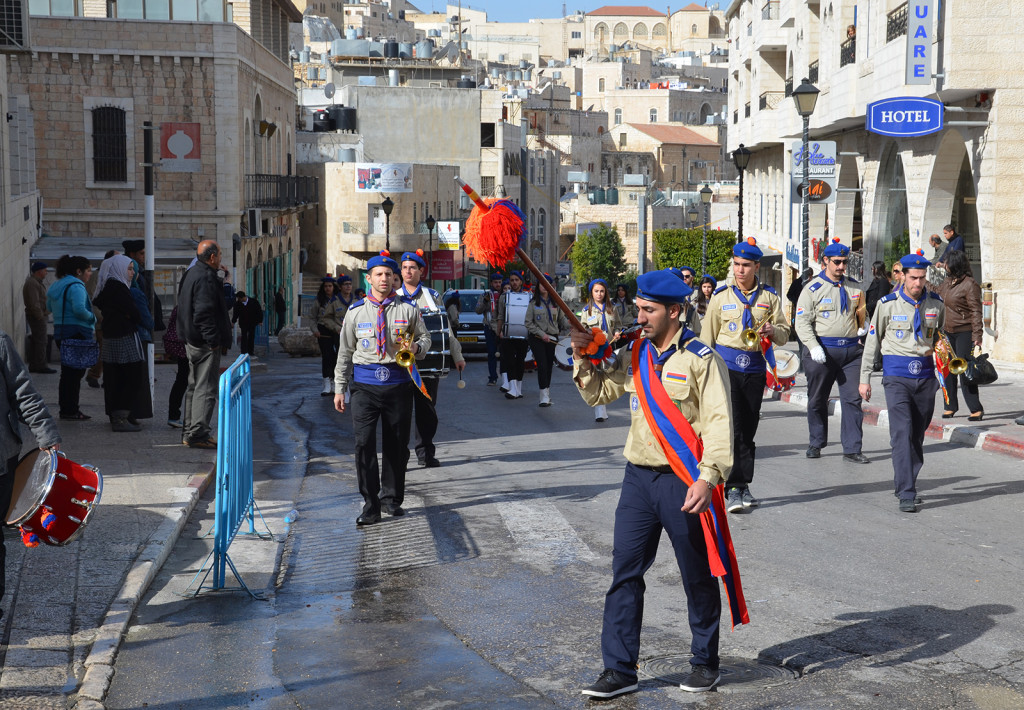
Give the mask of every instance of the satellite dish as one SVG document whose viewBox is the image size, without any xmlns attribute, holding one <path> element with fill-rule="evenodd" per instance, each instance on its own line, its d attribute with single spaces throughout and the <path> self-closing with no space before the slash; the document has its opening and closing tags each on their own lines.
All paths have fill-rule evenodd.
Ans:
<svg viewBox="0 0 1024 710">
<path fill-rule="evenodd" d="M 327 83 L 324 87 L 324 92 L 325 96 L 329 99 L 333 97 L 335 93 L 335 85 L 332 83 Z"/>
</svg>

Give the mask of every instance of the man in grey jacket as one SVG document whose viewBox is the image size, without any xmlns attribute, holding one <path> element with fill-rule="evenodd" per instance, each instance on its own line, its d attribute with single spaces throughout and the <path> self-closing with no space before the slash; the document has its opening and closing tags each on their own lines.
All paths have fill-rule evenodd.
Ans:
<svg viewBox="0 0 1024 710">
<path fill-rule="evenodd" d="M 33 433 L 41 450 L 58 450 L 61 440 L 56 424 L 42 398 L 33 385 L 27 368 L 16 350 L 13 342 L 7 333 L 0 329 L 0 513 L 6 523 L 6 515 L 10 507 L 15 478 L 15 472 L 22 446 L 20 422 L 25 422 Z M 0 534 L 0 600 L 5 592 L 5 568 L 6 550 Z"/>
</svg>

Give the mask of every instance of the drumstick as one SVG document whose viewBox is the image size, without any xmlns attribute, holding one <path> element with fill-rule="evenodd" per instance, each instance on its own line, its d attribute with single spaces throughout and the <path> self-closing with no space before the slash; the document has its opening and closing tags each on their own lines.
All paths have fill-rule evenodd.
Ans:
<svg viewBox="0 0 1024 710">
<path fill-rule="evenodd" d="M 459 381 L 457 384 L 457 388 L 462 389 L 466 387 L 466 383 L 463 381 L 462 376 L 462 369 L 458 370 L 459 374 Z"/>
</svg>

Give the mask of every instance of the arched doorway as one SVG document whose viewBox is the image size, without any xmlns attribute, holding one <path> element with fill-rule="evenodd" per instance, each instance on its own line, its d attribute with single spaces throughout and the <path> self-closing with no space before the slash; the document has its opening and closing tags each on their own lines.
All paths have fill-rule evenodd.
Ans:
<svg viewBox="0 0 1024 710">
<path fill-rule="evenodd" d="M 878 259 L 884 260 L 887 266 L 909 253 L 909 223 L 905 176 L 902 159 L 895 142 L 890 142 L 883 154 L 879 170 L 875 193 L 871 238 L 865 249 L 865 261 L 869 262 Z"/>
<path fill-rule="evenodd" d="M 254 153 L 253 174 L 260 174 L 264 173 L 263 164 L 264 166 L 264 154 L 263 137 L 256 135 L 256 129 L 260 124 L 263 112 L 261 98 L 257 95 L 254 105 L 253 131 L 254 147 Z"/>
<path fill-rule="evenodd" d="M 952 224 L 957 232 L 963 237 L 966 251 L 975 279 L 981 283 L 985 277 L 981 263 L 980 240 L 976 202 L 977 198 L 976 179 L 971 166 L 970 157 L 962 137 L 956 130 L 950 130 L 945 133 L 937 151 L 932 170 L 922 228 L 922 235 L 942 234 L 942 228 L 947 224 Z"/>
</svg>

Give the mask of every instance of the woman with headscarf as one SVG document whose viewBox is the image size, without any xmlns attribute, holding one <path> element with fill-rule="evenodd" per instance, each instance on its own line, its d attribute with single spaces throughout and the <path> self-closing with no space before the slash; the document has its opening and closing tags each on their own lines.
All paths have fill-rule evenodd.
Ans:
<svg viewBox="0 0 1024 710">
<path fill-rule="evenodd" d="M 590 281 L 588 285 L 588 300 L 581 314 L 580 320 L 585 327 L 590 329 L 597 328 L 603 331 L 609 341 L 613 340 L 616 333 L 622 329 L 623 324 L 616 309 L 609 303 L 607 282 L 603 279 L 598 278 Z M 593 408 L 596 422 L 604 422 L 608 419 L 606 405 L 598 405 Z"/>
<path fill-rule="evenodd" d="M 537 365 L 538 384 L 540 392 L 539 407 L 547 407 L 551 405 L 550 394 L 550 383 L 554 360 L 555 349 L 560 334 L 569 330 L 569 324 L 567 318 L 550 297 L 548 289 L 538 283 L 526 312 L 525 324 L 528 334 L 528 344 L 534 355 Z M 552 284 L 552 276 L 544 274 L 547 284 Z"/>
<path fill-rule="evenodd" d="M 130 289 L 134 274 L 134 261 L 126 256 L 117 253 L 101 263 L 93 304 L 101 310 L 103 341 L 101 348 L 101 358 L 104 364 L 104 398 L 112 430 L 116 432 L 132 432 L 141 430 L 139 423 L 130 421 L 138 387 L 145 376 L 145 360 L 139 332 L 142 316 Z"/>
<path fill-rule="evenodd" d="M 58 279 L 47 291 L 47 309 L 53 314 L 54 328 L 54 339 L 59 349 L 62 339 L 94 339 L 96 318 L 90 305 L 86 284 L 92 274 L 92 267 L 87 257 L 64 255 L 56 263 L 56 275 Z M 87 420 L 91 417 L 81 412 L 79 405 L 81 381 L 87 370 L 69 367 L 62 362 L 58 390 L 60 420 Z"/>
</svg>

